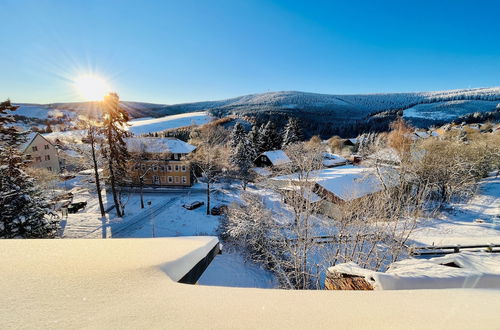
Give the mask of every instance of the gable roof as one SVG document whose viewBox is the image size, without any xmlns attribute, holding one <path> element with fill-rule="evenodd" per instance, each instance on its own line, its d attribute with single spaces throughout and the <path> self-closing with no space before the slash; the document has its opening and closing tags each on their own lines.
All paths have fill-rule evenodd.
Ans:
<svg viewBox="0 0 500 330">
<path fill-rule="evenodd" d="M 32 143 L 36 138 L 38 136 L 42 137 L 45 141 L 51 145 L 53 145 L 50 141 L 45 138 L 44 136 L 37 132 L 31 132 L 27 135 L 26 140 L 26 142 L 25 142 L 19 146 L 19 150 L 22 152 L 25 152 L 26 150 Z"/>
<path fill-rule="evenodd" d="M 323 155 L 323 166 L 325 166 L 327 167 L 336 165 L 345 164 L 347 163 L 347 160 L 341 156 L 340 155 L 324 152 Z"/>
<path fill-rule="evenodd" d="M 127 150 L 132 153 L 140 153 L 144 152 L 149 153 L 172 153 L 187 154 L 195 150 L 197 148 L 190 144 L 175 138 L 171 138 L 167 137 L 163 138 L 149 137 L 132 137 L 124 139 L 127 146 Z"/>
<path fill-rule="evenodd" d="M 310 176 L 311 180 L 324 189 L 339 198 L 345 201 L 353 200 L 383 190 L 383 184 L 375 173 L 375 169 L 371 168 L 349 165 L 345 165 L 311 172 Z M 393 186 L 392 173 L 390 168 L 382 169 L 384 177 L 384 183 L 389 186 Z M 289 180 L 294 181 L 298 180 L 298 174 L 293 174 L 271 178 L 274 180 Z"/>
<path fill-rule="evenodd" d="M 261 154 L 267 156 L 267 157 L 274 166 L 285 165 L 283 164 L 291 163 L 291 161 L 284 151 L 282 150 L 276 150 L 272 151 L 267 151 Z"/>
</svg>

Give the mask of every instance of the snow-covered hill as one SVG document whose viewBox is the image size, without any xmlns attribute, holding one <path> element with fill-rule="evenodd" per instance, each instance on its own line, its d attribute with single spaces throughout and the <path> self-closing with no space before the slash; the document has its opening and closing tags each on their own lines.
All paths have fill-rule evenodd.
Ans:
<svg viewBox="0 0 500 330">
<path fill-rule="evenodd" d="M 500 87 L 427 92 L 397 93 L 354 95 L 338 95 L 322 94 L 293 91 L 272 92 L 248 95 L 222 100 L 168 105 L 122 101 L 122 105 L 134 119 L 147 117 L 154 118 L 197 112 L 207 112 L 213 116 L 220 117 L 229 115 L 257 117 L 264 120 L 271 116 L 281 125 L 289 115 L 299 118 L 307 135 L 319 134 L 325 137 L 336 134 L 352 136 L 364 131 L 371 130 L 379 131 L 385 129 L 390 121 L 394 120 L 396 111 L 404 109 L 404 116 L 417 126 L 426 127 L 457 119 L 470 113 L 495 111 L 500 101 Z M 26 125 L 42 124 L 42 121 L 54 115 L 65 115 L 70 118 L 80 114 L 91 113 L 98 114 L 102 111 L 96 102 L 79 102 L 75 103 L 57 103 L 45 105 L 22 104 L 17 113 L 34 119 Z M 157 121 L 145 121 L 140 124 L 134 124 L 135 130 L 139 133 L 171 128 L 169 122 L 173 125 L 178 118 L 164 119 Z"/>
<path fill-rule="evenodd" d="M 489 112 L 495 110 L 497 105 L 499 105 L 499 101 L 466 100 L 465 100 L 457 100 L 455 101 L 451 101 L 419 104 L 413 107 L 404 110 L 404 118 L 416 118 L 450 121 L 470 113 L 481 112 Z"/>
<path fill-rule="evenodd" d="M 212 118 L 207 112 L 192 112 L 194 113 L 189 113 L 167 116 L 159 118 L 147 119 L 137 119 L 130 122 L 129 130 L 136 135 L 150 133 L 160 132 L 165 130 L 188 126 L 193 125 L 200 125 L 208 123 Z"/>
<path fill-rule="evenodd" d="M 226 113 L 240 113 L 261 111 L 298 112 L 323 112 L 327 114 L 331 112 L 344 113 L 345 117 L 351 118 L 382 111 L 398 109 L 406 109 L 421 104 L 427 104 L 438 103 L 439 108 L 443 109 L 442 102 L 456 101 L 475 101 L 462 103 L 468 105 L 462 109 L 466 110 L 470 108 L 474 111 L 490 111 L 494 109 L 489 106 L 500 101 L 500 86 L 492 88 L 480 88 L 427 92 L 344 95 L 336 95 L 312 93 L 293 91 L 271 92 L 258 94 L 251 94 L 223 100 L 188 103 L 170 105 L 123 101 L 122 105 L 128 110 L 132 118 L 153 117 L 203 111 L 210 111 Z M 76 102 L 72 103 L 56 103 L 44 105 L 30 104 L 22 104 L 17 114 L 29 117 L 40 118 L 48 118 L 49 112 L 56 109 L 75 113 L 100 111 L 96 102 Z M 430 107 L 416 107 L 408 113 L 417 117 L 420 111 L 428 111 Z M 476 101 L 488 101 L 492 103 L 479 102 L 477 106 L 472 103 Z M 461 103 L 455 102 L 455 106 Z"/>
</svg>

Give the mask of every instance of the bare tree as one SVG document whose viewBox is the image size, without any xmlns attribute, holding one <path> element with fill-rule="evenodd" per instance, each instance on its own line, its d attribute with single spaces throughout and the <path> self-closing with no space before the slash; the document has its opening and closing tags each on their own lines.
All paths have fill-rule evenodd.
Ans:
<svg viewBox="0 0 500 330">
<path fill-rule="evenodd" d="M 82 142 L 87 143 L 90 147 L 90 158 L 92 162 L 92 165 L 94 172 L 96 188 L 98 199 L 101 216 L 105 218 L 105 212 L 102 195 L 99 171 L 99 166 L 100 160 L 96 151 L 97 146 L 102 143 L 102 139 L 99 134 L 102 127 L 101 123 L 97 120 L 87 117 L 80 116 L 78 126 L 82 129 L 86 131 L 86 136 L 82 140 Z"/>
<path fill-rule="evenodd" d="M 206 213 L 210 214 L 211 185 L 220 179 L 229 166 L 228 161 L 229 151 L 225 144 L 228 135 L 226 130 L 223 127 L 212 124 L 210 124 L 194 132 L 191 136 L 190 143 L 197 145 L 197 149 L 191 156 L 191 163 L 195 170 L 200 172 L 206 181 L 207 187 L 206 194 L 207 198 L 206 209 Z"/>
</svg>

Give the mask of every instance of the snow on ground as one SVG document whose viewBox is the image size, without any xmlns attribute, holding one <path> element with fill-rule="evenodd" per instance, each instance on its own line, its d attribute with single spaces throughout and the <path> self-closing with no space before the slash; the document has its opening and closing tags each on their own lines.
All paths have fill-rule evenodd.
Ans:
<svg viewBox="0 0 500 330">
<path fill-rule="evenodd" d="M 222 254 L 216 256 L 200 278 L 197 284 L 204 285 L 240 287 L 269 288 L 274 288 L 279 285 L 273 275 L 268 271 L 250 261 L 245 260 L 241 254 L 233 250 L 227 250 L 224 245 Z"/>
<path fill-rule="evenodd" d="M 159 118 L 151 119 L 142 119 L 136 120 L 129 122 L 130 125 L 129 130 L 136 135 L 140 134 L 144 134 L 164 131 L 164 130 L 177 128 L 186 126 L 195 125 L 200 125 L 208 123 L 213 118 L 206 112 L 194 112 L 188 113 L 167 116 Z"/>
<path fill-rule="evenodd" d="M 141 238 L 191 236 L 217 236 L 217 231 L 220 221 L 220 216 L 206 215 L 206 204 L 194 210 L 187 210 L 181 205 L 197 201 L 202 201 L 206 203 L 206 192 L 204 184 L 198 183 L 189 189 L 164 190 L 156 192 L 144 192 L 145 209 L 140 209 L 140 196 L 138 192 L 123 193 L 123 200 L 125 204 L 125 216 L 121 218 L 116 218 L 113 211 L 104 220 L 100 216 L 96 194 L 92 190 L 92 184 L 86 181 L 90 176 L 78 176 L 62 185 L 75 194 L 75 199 L 88 201 L 88 205 L 85 209 L 75 214 L 70 214 L 61 223 L 61 237 L 66 238 Z M 242 287 L 248 287 L 271 288 L 277 285 L 271 273 L 263 269 L 258 265 L 244 259 L 241 253 L 233 249 L 228 249 L 214 259 L 206 273 L 199 282 L 204 285 L 218 285 Z M 220 204 L 227 204 L 239 199 L 239 186 L 227 184 L 217 185 L 211 197 L 211 207 Z M 113 205 L 112 196 L 104 191 L 105 209 Z"/>
<path fill-rule="evenodd" d="M 452 205 L 454 210 L 443 213 L 441 217 L 420 223 L 418 228 L 414 231 L 410 239 L 412 241 L 418 245 L 453 245 L 496 244 L 500 244 L 500 177 L 496 177 L 492 176 L 485 179 L 481 182 L 477 193 L 468 203 Z"/>
</svg>

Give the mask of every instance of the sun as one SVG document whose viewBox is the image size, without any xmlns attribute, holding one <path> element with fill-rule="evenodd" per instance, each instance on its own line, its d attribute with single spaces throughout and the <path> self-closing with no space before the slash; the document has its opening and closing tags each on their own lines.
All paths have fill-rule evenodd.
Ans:
<svg viewBox="0 0 500 330">
<path fill-rule="evenodd" d="M 86 74 L 78 77 L 74 82 L 75 87 L 82 98 L 89 101 L 95 101 L 102 100 L 104 96 L 110 92 L 110 88 L 107 82 L 102 78 L 98 76 L 90 74 Z"/>
</svg>

